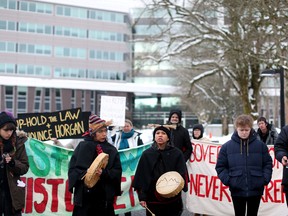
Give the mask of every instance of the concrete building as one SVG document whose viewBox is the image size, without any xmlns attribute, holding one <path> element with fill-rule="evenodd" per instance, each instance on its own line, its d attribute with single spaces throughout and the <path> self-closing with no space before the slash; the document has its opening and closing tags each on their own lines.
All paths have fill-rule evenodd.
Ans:
<svg viewBox="0 0 288 216">
<path fill-rule="evenodd" d="M 177 89 L 167 85 L 163 86 L 141 83 L 133 84 L 132 61 L 132 47 L 131 40 L 132 36 L 131 21 L 128 13 L 98 8 L 93 5 L 83 4 L 79 1 L 71 1 L 68 6 L 67 1 L 0 0 L 0 110 L 9 110 L 15 114 L 19 113 L 49 112 L 80 107 L 85 111 L 90 111 L 94 113 L 99 113 L 100 107 L 100 99 L 102 95 L 123 96 L 127 97 L 127 116 L 132 116 L 135 98 L 137 94 L 156 95 L 170 95 Z"/>
</svg>

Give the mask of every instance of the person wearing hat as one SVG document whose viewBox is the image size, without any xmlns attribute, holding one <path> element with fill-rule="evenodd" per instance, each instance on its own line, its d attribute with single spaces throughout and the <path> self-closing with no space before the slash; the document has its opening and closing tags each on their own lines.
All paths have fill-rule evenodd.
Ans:
<svg viewBox="0 0 288 216">
<path fill-rule="evenodd" d="M 192 135 L 192 143 L 193 143 L 197 142 L 195 140 L 207 141 L 207 142 L 211 141 L 209 139 L 203 136 L 204 132 L 204 128 L 202 124 L 196 124 L 193 126 Z M 200 214 L 198 213 L 194 213 L 194 216 L 200 216 Z M 204 213 L 202 216 L 206 216 Z"/>
<path fill-rule="evenodd" d="M 182 214 L 183 206 L 181 192 L 175 196 L 170 198 L 164 198 L 157 193 L 156 187 L 156 183 L 160 176 L 165 173 L 171 171 L 175 171 L 179 173 L 184 180 L 184 186 L 183 191 L 187 192 L 188 174 L 185 160 L 181 151 L 170 144 L 171 133 L 169 127 L 172 125 L 160 125 L 153 130 L 153 142 L 152 146 L 143 152 L 138 164 L 134 178 L 133 184 L 134 190 L 137 191 L 140 204 L 142 207 L 146 208 L 146 215 L 151 215 L 150 211 L 159 216 L 177 216 Z"/>
<path fill-rule="evenodd" d="M 176 147 L 182 151 L 184 155 L 185 161 L 188 161 L 190 157 L 193 150 L 189 134 L 188 130 L 181 125 L 182 111 L 178 109 L 174 110 L 171 110 L 169 116 L 168 120 L 168 124 L 175 125 L 177 129 L 173 129 L 171 132 L 171 139 L 170 141 L 171 145 L 175 146 Z"/>
<path fill-rule="evenodd" d="M 278 136 L 278 133 L 273 125 L 268 123 L 265 117 L 259 117 L 257 120 L 257 124 L 259 128 L 258 128 L 257 132 L 258 136 L 258 139 L 262 141 L 267 145 L 274 145 Z"/>
<path fill-rule="evenodd" d="M 20 177 L 28 172 L 29 168 L 28 158 L 26 152 L 25 146 L 24 144 L 27 139 L 27 135 L 22 131 L 16 132 L 17 125 L 15 120 L 12 114 L 4 111 L 0 113 L 0 179 L 0 194 L 1 192 L 0 201 L 0 214 L 12 216 L 22 216 L 22 208 L 24 208 L 25 202 L 25 183 L 21 181 Z"/>
<path fill-rule="evenodd" d="M 74 194 L 74 203 L 73 216 L 97 216 L 95 215 L 104 216 L 114 216 L 114 198 L 121 195 L 121 181 L 122 169 L 119 154 L 116 148 L 111 144 L 107 142 L 107 128 L 112 122 L 107 122 L 96 115 L 92 114 L 89 118 L 89 130 L 83 134 L 84 140 L 79 143 L 72 155 L 69 165 L 68 175 L 69 187 L 69 191 Z M 107 166 L 103 169 L 99 169 L 95 170 L 96 173 L 100 178 L 96 184 L 92 188 L 88 188 L 84 182 L 85 177 L 87 170 L 98 155 L 102 152 L 108 154 L 109 158 Z"/>
</svg>

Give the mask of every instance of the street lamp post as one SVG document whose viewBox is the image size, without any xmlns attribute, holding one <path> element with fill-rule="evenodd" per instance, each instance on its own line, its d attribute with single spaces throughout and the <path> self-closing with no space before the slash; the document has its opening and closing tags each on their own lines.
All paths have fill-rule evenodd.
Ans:
<svg viewBox="0 0 288 216">
<path fill-rule="evenodd" d="M 277 74 L 281 75 L 280 76 L 280 111 L 281 127 L 282 129 L 285 125 L 285 100 L 284 87 L 285 89 L 284 82 L 284 69 L 285 68 L 281 67 L 278 69 L 271 69 L 265 70 L 261 72 L 261 76 L 273 76 Z"/>
</svg>

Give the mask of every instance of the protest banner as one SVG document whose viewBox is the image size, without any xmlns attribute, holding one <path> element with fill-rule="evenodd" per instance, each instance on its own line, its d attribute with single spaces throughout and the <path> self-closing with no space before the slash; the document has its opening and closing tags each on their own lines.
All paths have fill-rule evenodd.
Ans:
<svg viewBox="0 0 288 216">
<path fill-rule="evenodd" d="M 71 215 L 73 210 L 73 195 L 68 190 L 68 167 L 70 159 L 73 153 L 73 150 L 68 149 L 45 143 L 35 139 L 29 138 L 25 145 L 29 161 L 30 168 L 27 174 L 21 178 L 26 185 L 26 204 L 23 210 L 23 215 L 42 215 L 46 216 L 63 215 Z M 122 195 L 117 198 L 115 206 L 116 213 L 120 213 L 142 209 L 142 208 L 139 204 L 136 192 L 132 189 L 131 185 L 141 153 L 151 145 L 149 144 L 136 148 L 131 148 L 128 150 L 123 150 L 119 151 L 123 171 L 122 176 L 122 183 L 121 185 Z"/>
<path fill-rule="evenodd" d="M 19 130 L 23 130 L 27 133 L 29 137 L 34 138 L 41 141 L 50 140 L 53 138 L 61 139 L 68 138 L 81 138 L 82 134 L 88 129 L 88 121 L 90 112 L 82 112 L 80 107 L 75 109 L 63 110 L 63 111 L 47 113 L 28 113 L 18 114 L 17 119 L 16 119 Z"/>
<path fill-rule="evenodd" d="M 107 121 L 108 120 L 113 120 L 112 125 L 117 126 L 124 126 L 125 119 L 126 103 L 126 97 L 112 96 L 101 96 L 100 115 L 101 118 Z"/>
<path fill-rule="evenodd" d="M 74 150 L 68 149 L 45 143 L 35 139 L 29 139 L 25 144 L 30 166 L 29 172 L 21 179 L 26 183 L 26 205 L 23 211 L 23 215 L 42 215 L 46 216 L 63 215 L 71 215 L 73 210 L 73 196 L 68 190 L 68 180 L 67 182 L 68 165 Z M 189 211 L 203 214 L 227 216 L 234 215 L 233 206 L 228 187 L 224 186 L 218 178 L 215 169 L 217 158 L 221 145 L 219 144 L 197 141 L 197 143 L 193 143 L 193 152 L 190 159 L 187 163 L 190 181 L 188 190 L 186 194 L 186 207 Z M 137 194 L 131 186 L 138 162 L 142 154 L 151 144 L 147 144 L 142 146 L 127 149 L 119 151 L 123 171 L 121 185 L 122 195 L 118 197 L 114 206 L 117 214 L 143 209 L 139 204 Z M 288 212 L 284 195 L 281 191 L 282 165 L 275 160 L 273 146 L 269 146 L 269 151 L 273 159 L 273 174 L 271 182 L 265 189 L 260 206 L 259 215 L 264 216 L 281 216 L 288 215 Z"/>
<path fill-rule="evenodd" d="M 188 210 L 192 212 L 210 215 L 221 215 L 225 216 L 234 215 L 233 203 L 230 194 L 229 188 L 221 183 L 217 176 L 215 169 L 217 158 L 222 144 L 217 144 L 198 140 L 194 140 L 193 147 L 193 152 L 190 159 L 187 164 L 188 171 L 190 180 L 189 187 L 186 198 L 186 206 Z M 269 145 L 269 151 L 273 161 L 273 173 L 271 182 L 265 188 L 258 214 L 262 216 L 284 216 L 288 215 L 288 211 L 286 206 L 284 193 L 281 192 L 282 166 L 274 157 L 274 147 Z"/>
</svg>

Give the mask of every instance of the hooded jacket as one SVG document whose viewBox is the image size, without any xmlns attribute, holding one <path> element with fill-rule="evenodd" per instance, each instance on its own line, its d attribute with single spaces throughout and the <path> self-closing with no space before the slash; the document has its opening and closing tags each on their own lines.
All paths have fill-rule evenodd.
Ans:
<svg viewBox="0 0 288 216">
<path fill-rule="evenodd" d="M 258 140 L 256 132 L 252 129 L 249 138 L 246 140 L 241 139 L 236 131 L 233 134 L 230 140 L 223 145 L 222 146 L 219 153 L 216 165 L 216 171 L 219 178 L 224 185 L 229 186 L 229 190 L 231 191 L 231 196 L 237 196 L 244 197 L 257 196 L 262 195 L 264 190 L 264 186 L 270 182 L 272 175 L 272 159 L 268 151 L 268 147 L 261 141 Z"/>
<path fill-rule="evenodd" d="M 204 130 L 204 128 L 202 124 L 195 124 L 193 127 L 192 135 L 193 139 L 199 139 L 203 138 Z M 197 138 L 194 137 L 194 132 L 193 134 L 194 130 L 195 130 L 198 129 L 201 131 L 201 135 Z"/>
<path fill-rule="evenodd" d="M 188 160 L 190 157 L 193 150 L 189 134 L 188 130 L 181 125 L 182 113 L 182 111 L 180 110 L 171 110 L 169 115 L 168 124 L 171 124 L 171 118 L 174 113 L 175 113 L 178 115 L 179 121 L 175 130 L 172 129 L 171 132 L 171 139 L 170 141 L 171 145 L 176 147 L 182 151 L 183 152 L 185 161 L 189 161 Z"/>
<path fill-rule="evenodd" d="M 17 131 L 16 143 L 15 147 L 16 147 L 15 155 L 11 158 L 13 158 L 13 166 L 9 166 L 9 164 L 6 168 L 6 173 L 10 192 L 12 201 L 12 205 L 15 210 L 20 210 L 24 208 L 25 202 L 25 187 L 21 187 L 17 186 L 17 180 L 20 180 L 20 177 L 28 172 L 29 168 L 29 164 L 27 154 L 25 148 L 25 142 L 27 141 L 27 137 L 25 132 L 21 131 Z"/>
</svg>

